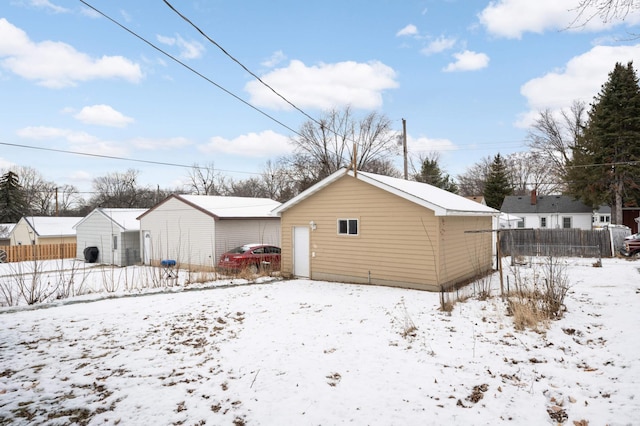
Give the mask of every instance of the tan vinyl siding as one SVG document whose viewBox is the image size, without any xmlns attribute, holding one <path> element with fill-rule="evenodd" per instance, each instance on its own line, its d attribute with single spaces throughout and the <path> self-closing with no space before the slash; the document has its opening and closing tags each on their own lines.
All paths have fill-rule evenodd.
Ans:
<svg viewBox="0 0 640 426">
<path fill-rule="evenodd" d="M 37 238 L 36 244 L 47 245 L 55 244 L 59 244 L 76 243 L 76 236 L 41 236 Z"/>
<path fill-rule="evenodd" d="M 454 284 L 491 268 L 491 233 L 464 233 L 481 229 L 491 230 L 491 217 L 466 216 L 462 217 L 436 217 L 433 211 L 349 176 L 345 176 L 286 210 L 282 214 L 282 220 L 283 274 L 292 274 L 292 230 L 294 226 L 309 226 L 310 220 L 316 224 L 316 230 L 310 230 L 310 270 L 312 279 L 316 279 L 400 286 L 428 290 L 440 290 L 440 286 Z M 338 235 L 338 219 L 358 219 L 359 235 Z"/>
<path fill-rule="evenodd" d="M 53 244 L 76 243 L 76 236 L 72 235 L 58 236 L 54 235 L 38 236 L 23 218 L 16 225 L 12 231 L 10 241 L 11 245 L 24 245 L 39 244 L 46 245 Z"/>
<path fill-rule="evenodd" d="M 13 230 L 11 234 L 11 245 L 25 245 L 36 244 L 38 237 L 32 229 L 23 218 L 16 225 Z"/>
<path fill-rule="evenodd" d="M 316 254 L 310 260 L 312 279 L 340 278 L 345 281 L 380 283 L 395 285 L 410 283 L 424 288 L 436 285 L 436 254 L 438 250 L 438 223 L 432 211 L 349 177 L 345 177 L 282 213 L 283 272 L 292 273 L 291 228 L 295 226 L 309 226 L 309 221 L 313 220 L 317 226 L 316 230 L 310 232 L 310 250 Z M 359 219 L 359 235 L 337 235 L 337 219 Z"/>
<path fill-rule="evenodd" d="M 441 249 L 441 284 L 445 286 L 470 278 L 479 276 L 491 269 L 492 261 L 492 232 L 476 232 L 480 231 L 490 231 L 492 224 L 491 217 L 477 217 L 460 216 L 456 217 L 441 217 L 441 236 L 442 240 Z"/>
</svg>

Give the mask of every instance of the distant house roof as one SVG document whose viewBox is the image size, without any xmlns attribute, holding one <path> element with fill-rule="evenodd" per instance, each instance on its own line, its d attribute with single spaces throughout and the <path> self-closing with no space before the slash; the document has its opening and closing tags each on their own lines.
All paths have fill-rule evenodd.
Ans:
<svg viewBox="0 0 640 426">
<path fill-rule="evenodd" d="M 139 216 L 138 219 L 140 219 L 161 205 L 173 198 L 181 201 L 218 219 L 249 218 L 271 218 L 276 217 L 270 212 L 282 203 L 266 198 L 243 197 L 221 196 L 195 195 L 181 195 L 173 194 L 160 203 Z"/>
<path fill-rule="evenodd" d="M 32 229 L 38 237 L 75 236 L 76 234 L 74 227 L 74 225 L 80 221 L 83 217 L 58 217 L 36 216 L 22 217 Z"/>
<path fill-rule="evenodd" d="M 0 223 L 0 239 L 6 239 L 10 238 L 10 234 L 15 225 L 14 223 Z"/>
<path fill-rule="evenodd" d="M 140 231 L 140 223 L 137 218 L 148 209 L 132 208 L 96 208 L 81 220 L 74 225 L 75 229 L 91 216 L 95 214 L 101 214 L 111 221 L 123 231 Z"/>
<path fill-rule="evenodd" d="M 477 195 L 475 196 L 468 196 L 464 197 L 466 198 L 484 205 L 486 205 L 486 203 L 485 199 L 483 195 Z"/>
<path fill-rule="evenodd" d="M 562 213 L 593 213 L 593 208 L 572 197 L 564 195 L 545 195 L 531 196 L 528 195 L 524 196 L 506 196 L 501 207 L 502 212 L 517 214 Z"/>
<path fill-rule="evenodd" d="M 361 181 L 374 186 L 434 211 L 436 216 L 485 215 L 498 215 L 498 211 L 487 206 L 431 185 L 424 183 L 359 171 L 355 175 Z M 274 213 L 279 214 L 346 175 L 353 177 L 355 172 L 341 169 L 316 184 L 274 210 Z"/>
</svg>

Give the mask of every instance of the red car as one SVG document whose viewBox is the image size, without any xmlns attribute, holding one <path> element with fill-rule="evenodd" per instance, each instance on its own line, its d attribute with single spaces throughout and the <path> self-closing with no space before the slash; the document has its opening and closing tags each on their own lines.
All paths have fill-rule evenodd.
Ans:
<svg viewBox="0 0 640 426">
<path fill-rule="evenodd" d="M 640 233 L 638 233 L 625 237 L 623 245 L 619 252 L 624 256 L 633 258 L 640 259 Z"/>
<path fill-rule="evenodd" d="M 223 254 L 220 258 L 217 265 L 219 269 L 233 271 L 240 271 L 246 269 L 253 273 L 264 270 L 271 271 L 280 269 L 281 255 L 281 248 L 272 245 L 258 244 L 245 244 L 245 245 L 237 247 Z"/>
</svg>

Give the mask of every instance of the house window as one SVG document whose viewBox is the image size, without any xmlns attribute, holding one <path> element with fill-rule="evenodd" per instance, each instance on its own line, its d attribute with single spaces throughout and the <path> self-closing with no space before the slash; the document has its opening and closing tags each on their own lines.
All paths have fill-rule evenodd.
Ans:
<svg viewBox="0 0 640 426">
<path fill-rule="evenodd" d="M 519 228 L 523 228 L 525 227 L 525 223 L 524 219 L 518 221 L 517 226 Z"/>
<path fill-rule="evenodd" d="M 547 228 L 547 218 L 545 217 L 540 217 L 540 227 L 543 228 Z"/>
<path fill-rule="evenodd" d="M 359 229 L 358 223 L 358 219 L 338 219 L 338 235 L 358 235 Z"/>
<path fill-rule="evenodd" d="M 572 222 L 571 217 L 563 217 L 562 220 L 562 227 L 566 229 L 572 228 Z"/>
<path fill-rule="evenodd" d="M 610 221 L 610 216 L 608 215 L 601 215 L 600 218 L 600 222 L 603 223 L 609 223 Z"/>
<path fill-rule="evenodd" d="M 117 241 L 117 237 L 115 234 L 113 237 L 113 250 L 117 250 L 118 246 Z"/>
</svg>

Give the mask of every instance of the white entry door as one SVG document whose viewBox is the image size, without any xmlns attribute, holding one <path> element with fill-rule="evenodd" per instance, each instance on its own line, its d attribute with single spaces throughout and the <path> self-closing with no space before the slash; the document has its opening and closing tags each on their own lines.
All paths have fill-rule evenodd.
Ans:
<svg viewBox="0 0 640 426">
<path fill-rule="evenodd" d="M 151 256 L 151 250 L 152 246 L 151 235 L 150 231 L 143 231 L 143 262 L 146 266 L 150 264 Z"/>
<path fill-rule="evenodd" d="M 293 227 L 293 273 L 295 277 L 308 278 L 310 277 L 309 240 L 309 229 L 307 226 Z"/>
</svg>

